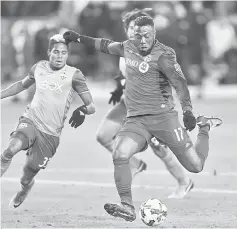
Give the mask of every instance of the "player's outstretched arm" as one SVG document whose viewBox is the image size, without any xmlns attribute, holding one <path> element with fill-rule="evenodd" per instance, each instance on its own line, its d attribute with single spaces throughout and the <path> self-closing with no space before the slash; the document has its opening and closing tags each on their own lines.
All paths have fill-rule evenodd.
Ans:
<svg viewBox="0 0 237 229">
<path fill-rule="evenodd" d="M 95 38 L 82 35 L 74 31 L 70 30 L 64 33 L 64 39 L 70 42 L 82 43 L 88 46 L 92 47 L 98 51 L 100 51 L 104 53 L 115 55 L 122 57 L 124 56 L 123 46 L 122 43 L 118 42 L 115 42 L 107 39 L 101 38 Z"/>
<path fill-rule="evenodd" d="M 73 89 L 76 91 L 82 100 L 84 104 L 76 109 L 73 113 L 69 121 L 70 126 L 76 128 L 83 124 L 83 123 L 85 119 L 85 114 L 87 115 L 94 114 L 95 112 L 95 107 L 93 101 L 92 96 L 87 86 L 86 81 L 84 76 L 81 72 L 80 70 L 76 70 L 76 71 L 73 77 L 72 84 Z"/>
<path fill-rule="evenodd" d="M 1 99 L 3 99 L 17 94 L 27 89 L 32 85 L 35 83 L 34 74 L 35 64 L 31 69 L 28 74 L 23 80 L 19 81 L 16 82 L 11 85 L 5 89 L 1 91 Z"/>
<path fill-rule="evenodd" d="M 184 118 L 183 116 L 184 126 L 185 126 L 187 130 L 191 131 L 195 128 L 196 124 L 196 120 L 192 112 L 192 106 L 189 89 L 188 88 L 186 79 L 183 74 L 179 64 L 177 63 L 176 59 L 176 55 L 174 51 L 175 50 L 167 50 L 159 59 L 159 65 L 164 74 L 166 75 L 174 89 L 175 89 L 180 101 L 183 112 Z"/>
<path fill-rule="evenodd" d="M 87 86 L 85 77 L 84 76 L 81 71 L 77 69 L 73 77 L 72 82 L 72 86 L 73 88 L 78 94 L 82 100 L 85 106 L 84 105 L 85 109 L 81 111 L 84 112 L 82 113 L 89 115 L 95 113 L 95 107 L 94 105 L 92 96 Z"/>
</svg>

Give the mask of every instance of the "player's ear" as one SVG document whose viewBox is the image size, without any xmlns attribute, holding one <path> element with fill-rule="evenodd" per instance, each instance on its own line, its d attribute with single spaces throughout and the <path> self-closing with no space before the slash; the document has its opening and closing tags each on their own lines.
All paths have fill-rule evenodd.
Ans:
<svg viewBox="0 0 237 229">
<path fill-rule="evenodd" d="M 50 50 L 48 49 L 47 51 L 47 55 L 50 56 Z"/>
</svg>

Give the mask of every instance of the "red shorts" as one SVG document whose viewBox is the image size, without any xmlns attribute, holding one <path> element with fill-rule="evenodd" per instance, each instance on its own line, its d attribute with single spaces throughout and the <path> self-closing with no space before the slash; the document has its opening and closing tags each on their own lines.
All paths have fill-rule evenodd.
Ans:
<svg viewBox="0 0 237 229">
<path fill-rule="evenodd" d="M 11 135 L 11 137 L 18 137 L 22 140 L 24 147 L 25 145 L 24 150 L 28 150 L 27 153 L 27 165 L 34 170 L 45 169 L 48 163 L 53 156 L 56 152 L 56 150 L 59 144 L 59 137 L 49 135 L 41 131 L 35 126 L 31 120 L 25 117 L 21 117 L 18 124 L 16 129 Z"/>
<path fill-rule="evenodd" d="M 178 112 L 174 110 L 167 113 L 156 115 L 146 115 L 131 117 L 127 118 L 125 123 L 118 135 L 119 136 L 124 135 L 122 136 L 127 136 L 131 138 L 138 143 L 139 146 L 144 145 L 145 150 L 150 142 L 152 137 L 155 137 L 159 142 L 164 144 L 168 146 L 175 154 L 180 154 L 184 152 L 193 145 L 191 140 L 187 132 L 181 125 L 178 118 Z"/>
</svg>

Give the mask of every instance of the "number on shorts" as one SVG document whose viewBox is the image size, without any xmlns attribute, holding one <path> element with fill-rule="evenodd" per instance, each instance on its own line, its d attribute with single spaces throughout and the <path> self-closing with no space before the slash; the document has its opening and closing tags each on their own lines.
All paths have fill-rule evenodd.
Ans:
<svg viewBox="0 0 237 229">
<path fill-rule="evenodd" d="M 44 157 L 43 165 L 42 163 L 41 165 L 39 164 L 40 169 L 41 168 L 46 168 L 47 165 L 50 160 L 50 158 L 46 157 Z"/>
<path fill-rule="evenodd" d="M 183 131 L 181 127 L 180 127 L 176 129 L 174 129 L 174 131 L 175 133 L 178 141 L 180 141 L 184 139 L 183 136 Z"/>
</svg>

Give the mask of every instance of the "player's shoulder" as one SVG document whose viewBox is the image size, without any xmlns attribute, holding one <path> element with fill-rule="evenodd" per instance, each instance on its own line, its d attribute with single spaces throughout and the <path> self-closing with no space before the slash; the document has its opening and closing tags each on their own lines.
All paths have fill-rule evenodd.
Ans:
<svg viewBox="0 0 237 229">
<path fill-rule="evenodd" d="M 155 46 L 157 50 L 159 50 L 161 54 L 162 55 L 167 56 L 172 55 L 170 56 L 175 55 L 176 55 L 175 50 L 172 48 L 168 46 L 164 45 L 164 44 L 157 41 Z"/>
<path fill-rule="evenodd" d="M 41 60 L 37 62 L 31 67 L 31 68 L 29 72 L 31 75 L 34 75 L 37 70 L 38 72 L 38 69 L 42 69 L 47 68 L 47 61 L 45 60 Z"/>
<path fill-rule="evenodd" d="M 37 66 L 47 67 L 49 63 L 49 61 L 45 60 L 41 60 L 39 61 L 34 65 Z"/>
<path fill-rule="evenodd" d="M 68 74 L 82 74 L 81 70 L 80 69 L 73 66 L 68 65 L 64 66 L 66 67 L 66 70 Z"/>
<path fill-rule="evenodd" d="M 124 47 L 133 47 L 134 45 L 132 41 L 130 40 L 126 40 L 121 43 Z"/>
<path fill-rule="evenodd" d="M 69 66 L 67 65 L 69 72 L 70 70 L 73 74 L 73 79 L 82 78 L 84 78 L 84 75 L 80 69 L 75 67 Z"/>
</svg>

